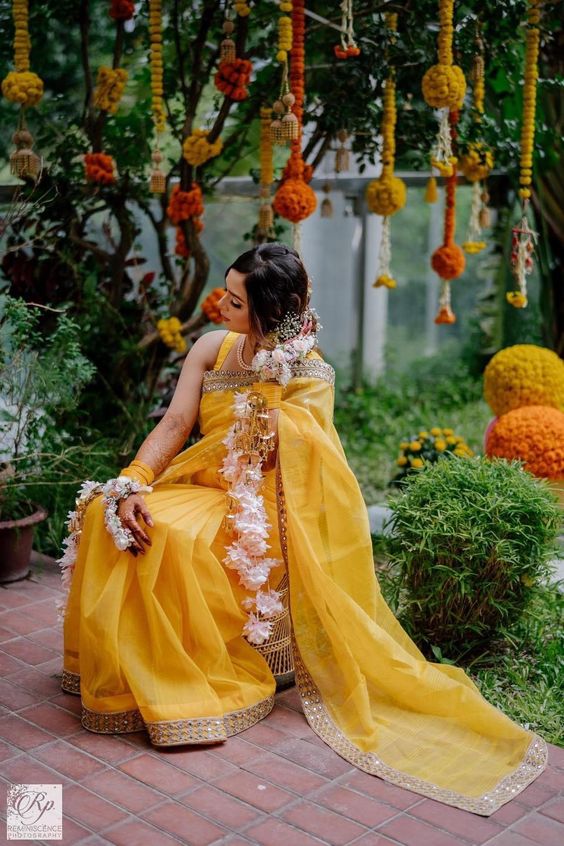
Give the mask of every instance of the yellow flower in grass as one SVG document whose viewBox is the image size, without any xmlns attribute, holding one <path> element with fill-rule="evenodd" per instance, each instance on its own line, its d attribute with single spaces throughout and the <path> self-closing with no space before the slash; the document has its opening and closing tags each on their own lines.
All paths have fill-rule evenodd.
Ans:
<svg viewBox="0 0 564 846">
<path fill-rule="evenodd" d="M 423 430 L 419 432 L 419 437 L 423 439 L 430 437 L 428 432 Z"/>
<path fill-rule="evenodd" d="M 458 438 L 452 435 L 449 435 L 446 439 L 447 444 L 452 446 L 453 445 L 457 444 L 458 440 Z"/>
<path fill-rule="evenodd" d="M 407 457 L 402 455 L 403 456 L 399 456 L 396 462 L 397 466 L 405 466 L 408 462 L 408 461 Z"/>
<path fill-rule="evenodd" d="M 448 436 L 452 436 L 454 433 L 453 429 L 451 428 L 444 428 L 443 430 L 443 434 Z"/>
<path fill-rule="evenodd" d="M 418 469 L 419 469 L 423 467 L 425 463 L 423 459 L 416 457 L 415 457 L 411 459 L 411 464 L 413 468 Z"/>
<path fill-rule="evenodd" d="M 432 427 L 430 431 L 431 435 L 436 436 L 434 437 L 442 435 L 442 429 L 438 427 Z"/>
<path fill-rule="evenodd" d="M 415 440 L 409 444 L 409 447 L 412 451 L 417 452 L 421 450 L 422 446 L 420 442 L 421 441 Z"/>
<path fill-rule="evenodd" d="M 435 441 L 435 447 L 437 451 L 441 452 L 445 450 L 447 446 L 447 442 L 443 439 L 438 437 Z"/>
<path fill-rule="evenodd" d="M 406 441 L 402 441 L 400 444 L 400 449 L 404 450 L 409 448 L 410 444 L 410 443 Z"/>
</svg>

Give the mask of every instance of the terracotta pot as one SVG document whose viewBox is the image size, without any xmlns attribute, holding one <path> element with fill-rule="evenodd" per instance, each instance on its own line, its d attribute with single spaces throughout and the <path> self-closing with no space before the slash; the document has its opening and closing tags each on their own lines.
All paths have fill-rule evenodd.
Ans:
<svg viewBox="0 0 564 846">
<path fill-rule="evenodd" d="M 47 510 L 37 505 L 35 512 L 28 516 L 17 520 L 0 521 L 0 583 L 6 583 L 25 578 L 30 573 L 30 560 L 33 538 L 33 527 L 47 517 Z"/>
</svg>

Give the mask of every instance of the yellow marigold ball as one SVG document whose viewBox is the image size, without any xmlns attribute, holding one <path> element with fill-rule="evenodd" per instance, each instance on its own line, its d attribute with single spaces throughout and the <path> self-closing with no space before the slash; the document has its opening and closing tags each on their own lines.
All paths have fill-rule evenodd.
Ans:
<svg viewBox="0 0 564 846">
<path fill-rule="evenodd" d="M 392 215 L 402 208 L 406 202 L 406 187 L 405 183 L 401 178 L 394 176 L 382 176 L 368 184 L 366 191 L 366 199 L 369 210 L 382 216 L 388 216 Z"/>
<path fill-rule="evenodd" d="M 433 108 L 459 108 L 462 104 L 466 90 L 466 81 L 462 69 L 456 65 L 449 65 L 437 64 L 428 69 L 422 80 L 422 91 L 426 103 Z"/>
<path fill-rule="evenodd" d="M 207 137 L 209 134 L 209 130 L 197 129 L 190 135 L 186 138 L 183 144 L 183 156 L 186 161 L 193 166 L 197 166 L 220 154 L 222 149 L 222 142 L 219 137 L 213 143 L 208 142 Z"/>
<path fill-rule="evenodd" d="M 43 95 L 43 82 L 37 74 L 27 71 L 10 71 L 2 82 L 2 93 L 9 101 L 17 103 L 27 107 L 38 105 Z"/>
<path fill-rule="evenodd" d="M 488 431 L 485 447 L 486 455 L 490 457 L 498 457 L 508 459 L 519 459 L 525 462 L 525 469 L 534 475 L 542 478 L 559 479 L 564 477 L 564 412 L 548 406 L 533 405 L 514 409 L 499 417 Z"/>
<path fill-rule="evenodd" d="M 500 416 L 514 409 L 526 406 L 550 406 L 564 411 L 564 362 L 553 351 L 533 345 L 525 344 L 511 346 L 500 351 L 491 360 L 484 371 L 484 398 L 496 416 Z"/>
<path fill-rule="evenodd" d="M 467 153 L 460 158 L 460 166 L 467 180 L 471 182 L 481 181 L 486 179 L 493 167 L 494 161 L 492 151 L 483 144 L 471 144 Z"/>
</svg>

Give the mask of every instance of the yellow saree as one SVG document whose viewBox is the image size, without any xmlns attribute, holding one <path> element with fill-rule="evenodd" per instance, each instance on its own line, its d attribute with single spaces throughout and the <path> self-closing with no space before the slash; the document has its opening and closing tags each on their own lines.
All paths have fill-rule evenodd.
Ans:
<svg viewBox="0 0 564 846">
<path fill-rule="evenodd" d="M 519 792 L 544 770 L 547 744 L 488 704 L 461 669 L 427 662 L 385 605 L 375 577 L 366 507 L 332 424 L 333 370 L 314 353 L 294 370 L 294 377 L 283 390 L 278 420 L 278 469 L 266 472 L 262 491 L 271 528 L 269 554 L 285 562 L 271 574 L 270 584 L 283 590 L 289 584 L 289 610 L 279 616 L 270 639 L 261 647 L 253 647 L 240 635 L 246 618 L 240 604 L 245 595 L 235 573 L 221 564 L 229 538 L 221 527 L 226 508 L 226 487 L 218 473 L 225 454 L 224 438 L 233 421 L 233 391 L 248 388 L 253 378 L 247 373 L 219 370 L 236 335 L 228 333 L 213 371 L 205 373 L 200 411 L 201 441 L 178 455 L 154 483 L 146 501 L 154 521 L 152 545 L 140 559 L 118 551 L 104 526 L 99 497 L 87 509 L 65 620 L 64 690 L 82 694 L 84 727 L 101 733 L 146 730 L 155 745 L 222 741 L 266 716 L 272 707 L 276 676 L 283 676 L 294 666 L 305 715 L 312 729 L 340 755 L 359 768 L 428 797 L 487 816 Z"/>
</svg>

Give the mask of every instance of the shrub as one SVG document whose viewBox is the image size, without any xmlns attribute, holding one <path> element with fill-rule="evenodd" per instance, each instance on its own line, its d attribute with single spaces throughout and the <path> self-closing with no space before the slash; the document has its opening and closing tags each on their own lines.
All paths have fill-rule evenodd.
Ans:
<svg viewBox="0 0 564 846">
<path fill-rule="evenodd" d="M 406 480 L 403 494 L 391 502 L 392 564 L 397 567 L 401 592 L 400 618 L 407 629 L 422 646 L 455 657 L 471 652 L 493 637 L 500 636 L 504 628 L 517 621 L 549 570 L 548 566 L 560 520 L 559 509 L 546 484 L 524 471 L 519 463 L 475 458 L 453 458 L 438 462 Z"/>
</svg>

